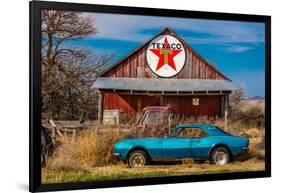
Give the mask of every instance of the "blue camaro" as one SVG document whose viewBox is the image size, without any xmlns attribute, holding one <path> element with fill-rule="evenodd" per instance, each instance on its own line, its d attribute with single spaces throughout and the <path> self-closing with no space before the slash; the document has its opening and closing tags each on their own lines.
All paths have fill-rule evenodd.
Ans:
<svg viewBox="0 0 281 193">
<path fill-rule="evenodd" d="M 248 149 L 249 142 L 248 138 L 244 137 L 235 136 L 222 130 L 216 126 L 208 124 L 188 124 L 184 125 L 179 125 L 171 131 L 171 133 L 165 137 L 159 138 L 147 138 L 125 139 L 118 142 L 114 145 L 114 156 L 121 158 L 123 161 L 127 161 L 130 167 L 141 167 L 148 164 L 151 161 L 155 161 L 174 160 L 186 158 L 193 158 L 199 160 L 210 160 L 211 163 L 222 165 L 227 164 L 233 158 L 239 155 L 246 153 Z"/>
</svg>

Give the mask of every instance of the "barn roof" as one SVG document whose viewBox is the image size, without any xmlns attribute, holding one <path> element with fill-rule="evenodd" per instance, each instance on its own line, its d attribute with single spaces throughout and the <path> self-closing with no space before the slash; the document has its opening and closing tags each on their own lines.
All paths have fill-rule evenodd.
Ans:
<svg viewBox="0 0 281 193">
<path fill-rule="evenodd" d="M 128 91 L 145 91 L 168 92 L 214 92 L 231 91 L 236 89 L 233 83 L 227 80 L 221 80 L 199 79 L 177 79 L 155 78 L 151 79 L 145 78 L 128 78 L 106 77 L 100 77 L 93 83 L 93 88 L 108 90 L 114 90 L 119 91 L 117 90 Z"/>
<path fill-rule="evenodd" d="M 231 81 L 228 77 L 218 70 L 216 67 L 206 60 L 198 53 L 184 40 L 178 35 L 170 28 L 167 27 L 165 28 L 157 34 L 151 38 L 143 44 L 138 47 L 123 58 L 122 58 L 114 64 L 110 66 L 106 69 L 101 72 L 97 75 L 98 77 L 102 76 L 109 71 L 120 64 L 128 58 L 130 57 L 139 50 L 146 46 L 156 37 L 160 35 L 165 34 L 165 32 L 172 33 L 179 39 L 188 47 L 192 50 L 193 54 L 194 53 L 203 61 L 208 65 L 215 71 L 227 80 Z"/>
</svg>

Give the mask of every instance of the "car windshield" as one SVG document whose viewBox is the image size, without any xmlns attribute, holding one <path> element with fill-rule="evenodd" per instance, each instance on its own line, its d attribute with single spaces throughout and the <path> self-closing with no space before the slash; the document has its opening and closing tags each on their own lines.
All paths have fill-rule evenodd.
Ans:
<svg viewBox="0 0 281 193">
<path fill-rule="evenodd" d="M 161 112 L 149 112 L 149 114 L 148 112 L 143 120 L 143 123 L 142 124 L 150 126 L 153 125 L 162 124 L 161 114 L 162 116 Z"/>
</svg>

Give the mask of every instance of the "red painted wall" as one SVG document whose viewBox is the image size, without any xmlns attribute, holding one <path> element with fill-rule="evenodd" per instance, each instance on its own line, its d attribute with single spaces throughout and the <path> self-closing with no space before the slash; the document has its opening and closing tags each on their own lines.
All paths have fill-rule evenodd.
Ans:
<svg viewBox="0 0 281 193">
<path fill-rule="evenodd" d="M 205 96 L 201 95 L 199 96 L 164 96 L 163 101 L 164 105 L 170 104 L 172 112 L 178 114 L 184 114 L 188 116 L 202 116 L 206 115 L 212 117 L 221 115 L 221 96 L 217 95 L 207 95 Z M 160 96 L 131 95 L 119 95 L 115 93 L 105 93 L 104 98 L 104 109 L 119 109 L 123 112 L 133 115 L 137 112 L 137 100 L 141 100 L 141 109 L 147 106 L 160 106 Z M 192 98 L 199 98 L 199 106 L 192 106 Z"/>
</svg>

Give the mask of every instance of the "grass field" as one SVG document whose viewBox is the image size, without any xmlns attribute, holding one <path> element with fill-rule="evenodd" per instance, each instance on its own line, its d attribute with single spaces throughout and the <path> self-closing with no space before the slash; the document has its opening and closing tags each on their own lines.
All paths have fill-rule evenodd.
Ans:
<svg viewBox="0 0 281 193">
<path fill-rule="evenodd" d="M 126 163 L 120 162 L 113 159 L 112 150 L 109 146 L 104 146 L 104 138 L 110 140 L 113 144 L 118 136 L 112 134 L 102 134 L 106 136 L 97 136 L 91 132 L 80 136 L 75 141 L 69 140 L 56 151 L 54 156 L 49 159 L 46 167 L 42 169 L 42 183 L 46 184 L 53 183 L 79 182 L 124 179 L 155 177 L 168 176 L 191 175 L 237 172 L 250 171 L 264 171 L 265 167 L 264 156 L 264 138 L 259 136 L 250 138 L 249 153 L 243 156 L 238 158 L 233 162 L 223 166 L 213 165 L 208 162 L 202 163 L 194 163 L 191 159 L 187 159 L 180 162 L 164 164 L 165 163 L 158 163 L 138 169 L 136 168 L 132 169 L 128 167 Z M 256 132 L 251 132 L 255 135 L 256 135 Z M 108 140 L 105 144 L 109 144 Z"/>
<path fill-rule="evenodd" d="M 264 144 L 262 138 L 250 138 L 250 149 L 249 153 L 242 157 L 240 157 L 233 162 L 222 166 L 213 165 L 206 161 L 205 163 L 194 163 L 190 158 L 176 163 L 168 163 L 164 165 L 164 163 L 156 163 L 152 165 L 141 168 L 129 168 L 126 163 L 113 161 L 114 160 L 107 160 L 110 158 L 102 157 L 105 159 L 92 157 L 91 155 L 97 153 L 89 151 L 91 146 L 88 141 L 88 146 L 81 146 L 84 148 L 74 154 L 72 153 L 68 154 L 67 152 L 73 147 L 68 145 L 68 148 L 62 147 L 63 153 L 51 159 L 46 167 L 42 171 L 42 183 L 46 184 L 53 183 L 78 182 L 108 180 L 127 179 L 138 178 L 155 177 L 168 176 L 191 175 L 237 172 L 250 171 L 265 171 L 264 152 Z M 105 164 L 100 166 L 100 162 L 97 162 L 98 158 Z M 71 157 L 65 157 L 65 155 L 69 155 Z"/>
<path fill-rule="evenodd" d="M 42 177 L 43 181 L 42 183 L 53 183 L 76 182 L 96 181 L 103 180 L 110 180 L 127 179 L 134 178 L 157 177 L 168 176 L 191 175 L 207 174 L 218 173 L 241 172 L 246 171 L 263 171 L 265 166 L 264 167 L 264 162 L 260 160 L 253 159 L 245 161 L 242 162 L 238 161 L 222 166 L 211 165 L 207 162 L 202 164 L 186 163 L 180 164 L 158 165 L 147 166 L 142 168 L 136 168 L 132 169 L 127 167 L 127 165 L 121 163 L 114 165 L 102 167 L 95 167 L 88 169 L 81 170 L 69 169 L 63 169 L 58 170 L 54 169 L 43 169 L 43 173 Z"/>
<path fill-rule="evenodd" d="M 243 156 L 238 158 L 233 162 L 223 166 L 213 165 L 208 162 L 202 163 L 194 163 L 191 159 L 187 159 L 180 162 L 164 164 L 165 163 L 158 163 L 138 169 L 134 168 L 135 169 L 128 168 L 126 163 L 116 161 L 113 157 L 112 147 L 115 141 L 122 137 L 122 135 L 119 136 L 115 133 L 110 133 L 96 134 L 90 131 L 87 132 L 79 136 L 74 140 L 66 140 L 62 146 L 56 150 L 55 154 L 49 159 L 46 166 L 42 170 L 42 183 L 46 184 L 53 183 L 78 182 L 125 179 L 168 176 L 191 175 L 218 173 L 240 172 L 247 171 L 264 171 L 265 167 L 264 156 L 264 137 L 255 129 L 250 129 L 249 132 L 252 136 L 250 138 L 249 153 Z"/>
<path fill-rule="evenodd" d="M 233 162 L 223 166 L 212 165 L 207 162 L 202 164 L 195 163 L 191 160 L 185 160 L 181 162 L 166 164 L 160 163 L 138 169 L 134 169 L 128 168 L 127 164 L 121 162 L 117 162 L 113 157 L 113 144 L 121 139 L 132 136 L 127 136 L 119 132 L 117 128 L 106 128 L 107 132 L 101 132 L 96 128 L 91 128 L 80 133 L 74 138 L 70 137 L 66 137 L 61 145 L 55 151 L 54 155 L 49 158 L 46 165 L 42 170 L 42 183 L 46 184 L 53 183 L 80 182 L 106 180 L 129 179 L 152 177 L 207 174 L 252 171 L 265 171 L 265 166 L 264 157 L 265 153 L 264 134 L 265 136 L 264 117 L 260 116 L 263 111 L 259 109 L 264 109 L 264 103 L 255 103 L 247 101 L 247 106 L 233 116 L 229 123 L 229 127 L 227 131 L 240 136 L 247 136 L 250 140 L 249 149 L 249 153 Z M 191 123 L 195 122 L 216 124 L 222 128 L 224 121 L 219 119 L 215 120 L 202 117 L 202 119 L 189 119 L 177 120 L 178 123 Z"/>
</svg>

